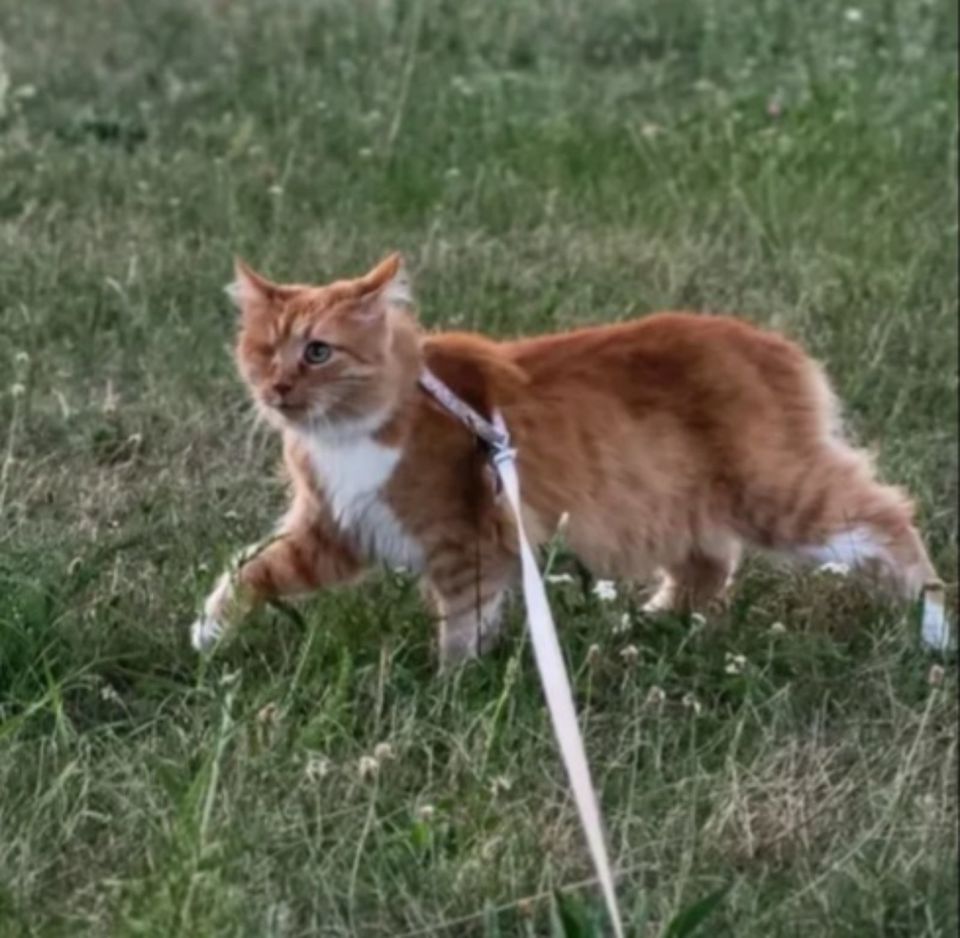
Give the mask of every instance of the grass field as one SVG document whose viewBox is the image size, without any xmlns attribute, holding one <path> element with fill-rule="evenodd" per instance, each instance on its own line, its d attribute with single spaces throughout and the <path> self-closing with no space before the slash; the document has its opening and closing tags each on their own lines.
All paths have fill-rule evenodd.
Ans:
<svg viewBox="0 0 960 938">
<path fill-rule="evenodd" d="M 237 252 L 277 279 L 319 279 L 360 272 L 394 247 L 408 255 L 425 323 L 513 335 L 679 307 L 738 313 L 800 337 L 831 370 L 856 437 L 876 449 L 883 474 L 914 491 L 925 536 L 957 599 L 957 23 L 954 3 L 866 0 L 854 8 L 824 0 L 423 2 L 268 0 L 0 1 L 0 936 L 507 936 L 559 934 L 558 908 L 583 919 L 580 934 L 602 934 L 602 914 L 516 607 L 509 642 L 493 656 L 447 680 L 435 678 L 431 629 L 412 584 L 392 574 L 261 618 L 207 665 L 188 649 L 186 627 L 225 558 L 266 530 L 282 504 L 275 437 L 255 424 L 228 354 L 235 317 L 222 291 Z M 662 935 L 678 912 L 728 886 L 702 930 L 717 936 L 948 936 L 957 926 L 957 678 L 953 659 L 937 670 L 917 646 L 914 613 L 872 599 L 856 585 L 824 574 L 779 571 L 755 559 L 740 578 L 729 611 L 706 624 L 641 617 L 629 583 L 608 603 L 573 585 L 552 587 L 632 936 Z"/>
</svg>

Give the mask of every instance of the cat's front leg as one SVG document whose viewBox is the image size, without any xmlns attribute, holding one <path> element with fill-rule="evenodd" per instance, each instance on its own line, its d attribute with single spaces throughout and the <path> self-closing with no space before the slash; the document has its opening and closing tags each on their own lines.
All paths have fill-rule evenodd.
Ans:
<svg viewBox="0 0 960 938">
<path fill-rule="evenodd" d="M 201 614 L 190 626 L 190 642 L 197 652 L 206 652 L 213 648 L 233 624 L 239 624 L 257 605 L 254 594 L 242 585 L 241 574 L 244 564 L 260 550 L 260 544 L 255 544 L 240 551 L 228 567 L 219 577 L 216 584 L 203 603 Z"/>
<path fill-rule="evenodd" d="M 438 623 L 438 648 L 439 670 L 445 673 L 491 649 L 499 641 L 504 600 L 517 572 L 516 554 L 502 545 L 506 536 L 494 522 L 477 530 L 471 527 L 458 530 L 447 530 L 432 543 L 426 544 L 428 561 L 424 573 L 423 586 Z"/>
<path fill-rule="evenodd" d="M 446 672 L 492 649 L 499 641 L 504 593 L 500 592 L 482 602 L 475 602 L 467 609 L 442 611 L 439 626 L 439 668 L 441 672 Z"/>
<path fill-rule="evenodd" d="M 283 532 L 267 543 L 249 548 L 223 573 L 204 603 L 201 615 L 190 627 L 191 644 L 198 651 L 208 651 L 263 602 L 275 598 L 306 593 L 318 588 L 350 580 L 360 572 L 362 566 L 355 552 L 319 525 L 302 525 Z"/>
</svg>

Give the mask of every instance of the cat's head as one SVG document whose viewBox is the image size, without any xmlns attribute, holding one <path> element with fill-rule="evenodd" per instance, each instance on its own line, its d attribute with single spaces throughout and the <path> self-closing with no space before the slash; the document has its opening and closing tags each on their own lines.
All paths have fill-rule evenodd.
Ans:
<svg viewBox="0 0 960 938">
<path fill-rule="evenodd" d="M 411 312 L 412 300 L 409 280 L 400 255 L 392 254 L 361 278 L 336 281 L 325 286 L 287 285 L 270 282 L 237 260 L 235 282 L 228 289 L 240 309 L 241 319 L 236 351 L 237 366 L 263 413 L 275 425 L 334 432 L 348 432 L 353 428 L 372 429 L 384 421 L 402 397 L 416 382 L 420 367 L 418 331 Z"/>
</svg>

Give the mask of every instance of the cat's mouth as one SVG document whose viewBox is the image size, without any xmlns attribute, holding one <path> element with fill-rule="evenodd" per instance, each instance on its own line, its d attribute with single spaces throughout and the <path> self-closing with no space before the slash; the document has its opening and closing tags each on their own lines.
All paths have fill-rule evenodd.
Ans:
<svg viewBox="0 0 960 938">
<path fill-rule="evenodd" d="M 290 420 L 300 419 L 308 415 L 310 409 L 308 405 L 304 403 L 293 401 L 273 400 L 269 400 L 264 402 L 269 409 Z"/>
<path fill-rule="evenodd" d="M 290 402 L 285 402 L 275 405 L 276 409 L 285 416 L 290 417 L 299 417 L 307 414 L 310 408 L 305 404 Z"/>
</svg>

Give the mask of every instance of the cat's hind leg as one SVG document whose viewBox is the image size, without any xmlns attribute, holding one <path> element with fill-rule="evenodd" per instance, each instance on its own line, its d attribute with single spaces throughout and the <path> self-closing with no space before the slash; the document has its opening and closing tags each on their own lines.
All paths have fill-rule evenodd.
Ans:
<svg viewBox="0 0 960 938">
<path fill-rule="evenodd" d="M 741 548 L 737 540 L 732 537 L 715 539 L 708 545 L 697 545 L 681 560 L 659 570 L 660 581 L 657 590 L 644 606 L 644 611 L 652 613 L 667 611 L 681 613 L 701 611 L 723 596 L 732 581 L 740 558 Z"/>
</svg>

